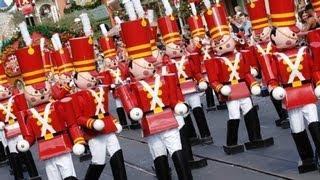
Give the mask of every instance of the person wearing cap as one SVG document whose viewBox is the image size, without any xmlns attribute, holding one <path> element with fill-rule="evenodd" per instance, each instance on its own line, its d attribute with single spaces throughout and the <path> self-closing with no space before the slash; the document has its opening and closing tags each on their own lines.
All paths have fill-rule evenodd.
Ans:
<svg viewBox="0 0 320 180">
<path fill-rule="evenodd" d="M 181 46 L 184 46 L 182 41 L 176 19 L 172 14 L 172 8 L 167 0 L 163 0 L 166 12 L 166 16 L 164 16 L 158 19 L 158 24 L 165 46 L 165 54 L 163 60 L 164 68 L 163 66 L 161 74 L 174 73 L 178 76 L 181 89 L 185 98 L 187 102 L 191 108 L 193 113 L 201 136 L 200 141 L 205 144 L 212 144 L 213 142 L 210 131 L 207 124 L 207 120 L 201 105 L 200 97 L 199 92 L 207 89 L 207 84 L 202 76 L 201 71 L 201 61 L 198 57 L 199 52 L 201 52 L 201 45 L 199 44 L 193 46 L 192 50 L 186 50 Z M 189 115 L 185 121 L 190 130 L 194 130 L 192 122 Z"/>
<path fill-rule="evenodd" d="M 249 142 L 245 143 L 245 146 L 247 150 L 251 149 L 262 148 L 273 145 L 273 138 L 262 139 L 258 114 L 256 107 L 254 107 L 251 98 L 251 94 L 255 95 L 259 95 L 261 90 L 259 85 L 250 72 L 250 66 L 251 58 L 254 58 L 248 50 L 243 50 L 239 52 L 234 52 L 236 44 L 230 34 L 225 9 L 223 3 L 217 3 L 205 12 L 205 16 L 213 43 L 213 48 L 217 55 L 213 59 L 205 61 L 205 65 L 208 73 L 209 83 L 219 94 L 220 98 L 226 102 L 229 115 L 229 119 L 227 123 L 227 141 L 224 150 L 228 155 L 245 151 L 243 145 L 238 145 L 238 131 L 241 114 L 242 111 L 249 139 Z"/>
<path fill-rule="evenodd" d="M 23 139 L 21 134 L 20 127 L 16 115 L 19 111 L 24 109 L 26 107 L 22 107 L 15 101 L 19 95 L 14 91 L 14 87 L 11 86 L 5 73 L 3 61 L 1 61 L 0 64 L 0 124 L 0 129 L 1 133 L 4 133 L 9 151 L 8 155 L 10 166 L 12 169 L 15 179 L 22 179 L 24 178 L 22 165 L 25 164 L 27 168 L 28 173 L 31 179 L 42 179 L 39 175 L 31 153 L 30 151 L 22 152 L 18 152 L 16 148 L 17 143 Z"/>
<path fill-rule="evenodd" d="M 320 123 L 318 117 L 316 104 L 317 100 L 320 96 L 320 90 L 319 81 L 320 83 L 319 58 L 320 46 L 319 42 L 314 42 L 310 43 L 309 47 L 305 46 L 299 47 L 298 43 L 299 41 L 297 34 L 299 30 L 296 26 L 295 5 L 293 0 L 285 0 L 281 1 L 273 0 L 269 0 L 272 24 L 273 28 L 271 31 L 271 41 L 275 48 L 272 56 L 268 55 L 271 60 L 265 64 L 267 68 L 262 68 L 267 84 L 271 89 L 271 93 L 274 99 L 281 100 L 284 108 L 288 111 L 291 131 L 292 136 L 299 154 L 301 161 L 298 166 L 299 173 L 304 173 L 318 169 L 314 160 L 314 154 L 305 126 L 304 120 L 307 121 L 309 130 L 315 146 L 317 155 L 320 156 Z"/>
<path fill-rule="evenodd" d="M 38 146 L 38 152 L 40 160 L 44 161 L 48 180 L 67 179 L 76 179 L 76 176 L 70 151 L 78 155 L 84 152 L 84 138 L 81 131 L 77 125 L 71 101 L 71 98 L 62 99 L 61 101 L 51 101 L 51 87 L 50 82 L 46 80 L 45 70 L 41 55 L 41 50 L 39 45 L 33 45 L 32 40 L 27 29 L 26 23 L 22 22 L 19 26 L 24 41 L 27 47 L 22 48 L 15 51 L 21 71 L 24 84 L 24 88 L 21 90 L 23 94 L 21 94 L 14 100 L 18 107 L 21 108 L 20 113 L 15 114 L 19 123 L 21 132 L 23 136 L 24 140 L 19 140 L 16 146 L 18 151 L 23 152 L 27 152 L 31 146 L 37 142 Z"/>
<path fill-rule="evenodd" d="M 272 54 L 272 44 L 270 40 L 270 36 L 271 28 L 269 24 L 269 20 L 267 17 L 266 9 L 264 0 L 252 0 L 246 4 L 246 6 L 250 19 L 252 23 L 253 37 L 254 42 L 248 49 L 254 53 L 255 57 L 251 63 L 251 74 L 256 78 L 261 72 L 261 68 L 266 68 L 264 65 L 265 62 L 268 61 L 266 54 Z M 290 125 L 289 126 L 288 114 L 287 110 L 282 107 L 282 102 L 273 98 L 271 95 L 270 98 L 274 106 L 279 117 L 279 119 L 275 121 L 276 126 L 282 127 L 283 129 L 287 129 Z M 264 79 L 265 75 L 262 74 L 262 80 L 265 85 L 266 83 Z"/>
<path fill-rule="evenodd" d="M 78 90 L 79 91 L 71 95 L 73 100 L 74 110 L 77 115 L 76 118 L 78 124 L 83 130 L 85 138 L 88 143 L 92 157 L 91 162 L 87 170 L 85 178 L 86 180 L 99 179 L 106 164 L 107 150 L 111 158 L 110 159 L 110 163 L 114 179 L 124 180 L 127 179 L 126 171 L 121 147 L 115 133 L 119 133 L 122 131 L 122 127 L 116 118 L 115 118 L 109 113 L 108 104 L 109 86 L 99 86 L 98 75 L 99 75 L 96 69 L 94 48 L 93 46 L 92 31 L 88 15 L 84 13 L 80 15 L 85 36 L 69 39 L 72 55 L 72 59 L 75 71 L 73 79 L 74 83 Z"/>
</svg>

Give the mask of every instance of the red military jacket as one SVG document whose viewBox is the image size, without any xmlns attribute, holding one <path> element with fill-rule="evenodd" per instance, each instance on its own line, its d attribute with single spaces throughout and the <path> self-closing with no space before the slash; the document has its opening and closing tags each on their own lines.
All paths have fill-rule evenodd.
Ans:
<svg viewBox="0 0 320 180">
<path fill-rule="evenodd" d="M 273 87 L 280 86 L 284 87 L 286 91 L 286 97 L 283 102 L 286 108 L 289 109 L 300 107 L 304 105 L 316 102 L 316 97 L 314 93 L 312 82 L 315 84 L 319 84 L 320 80 L 320 72 L 317 64 L 319 64 L 319 59 L 315 56 L 320 49 L 320 45 L 314 46 L 310 45 L 312 52 L 317 51 L 311 54 L 307 47 L 295 48 L 290 49 L 276 52 L 271 55 L 267 56 L 268 61 L 265 61 L 264 68 L 262 68 L 266 77 L 267 82 L 269 86 Z"/>
<path fill-rule="evenodd" d="M 252 60 L 253 56 L 248 50 L 243 50 L 240 52 L 234 53 L 232 52 L 219 57 L 217 56 L 210 60 L 205 61 L 205 66 L 207 70 L 210 85 L 214 88 L 216 92 L 219 92 L 223 85 L 230 85 L 232 90 L 229 98 L 224 100 L 233 100 L 251 96 L 249 90 L 252 86 L 257 84 L 255 78 L 251 75 L 250 70 L 250 64 Z"/>
<path fill-rule="evenodd" d="M 64 99 L 62 98 L 66 97 L 71 94 L 71 88 L 68 86 L 63 85 L 59 83 L 55 83 L 52 87 L 52 95 L 53 99 L 57 100 Z"/>
<path fill-rule="evenodd" d="M 129 112 L 136 107 L 141 108 L 144 113 L 144 116 L 141 122 L 144 137 L 155 134 L 168 130 L 172 128 L 177 128 L 178 126 L 177 122 L 172 111 L 177 103 L 184 101 L 181 90 L 179 87 L 177 79 L 175 74 L 166 74 L 168 75 L 161 76 L 157 75 L 148 79 L 134 82 L 129 85 L 131 86 L 125 86 L 121 87 L 119 91 L 121 100 L 126 111 Z"/>
<path fill-rule="evenodd" d="M 44 160 L 48 159 L 70 152 L 72 149 L 72 145 L 78 143 L 84 144 L 85 142 L 81 131 L 75 120 L 75 114 L 72 105 L 71 98 L 66 98 L 59 101 L 51 102 L 40 105 L 34 108 L 30 108 L 26 110 L 19 113 L 18 119 L 22 134 L 24 139 L 28 141 L 31 146 L 37 141 L 38 143 L 39 159 Z M 20 99 L 21 103 L 26 100 Z"/>
<path fill-rule="evenodd" d="M 108 87 L 100 87 L 100 86 L 93 90 L 82 90 L 78 92 L 71 95 L 73 101 L 73 105 L 76 115 L 77 122 L 79 126 L 81 126 L 85 136 L 87 140 L 99 135 L 104 134 L 108 134 L 117 131 L 115 124 L 116 119 L 112 117 L 109 113 L 108 102 L 108 97 L 109 91 Z M 97 131 L 93 128 L 93 124 L 96 119 L 103 120 L 105 124 L 105 128 L 101 131 Z"/>
</svg>

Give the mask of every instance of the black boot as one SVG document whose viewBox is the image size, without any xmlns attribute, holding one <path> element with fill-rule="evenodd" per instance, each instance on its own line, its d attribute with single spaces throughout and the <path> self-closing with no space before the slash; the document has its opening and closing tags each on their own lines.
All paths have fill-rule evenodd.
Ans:
<svg viewBox="0 0 320 180">
<path fill-rule="evenodd" d="M 187 159 L 182 151 L 183 150 L 179 150 L 175 152 L 174 152 L 172 156 L 172 161 L 173 159 L 174 164 L 178 177 L 179 180 L 191 180 L 193 179 L 192 174 L 187 162 Z"/>
<path fill-rule="evenodd" d="M 80 162 L 87 161 L 87 160 L 91 160 L 92 158 L 92 156 L 88 145 L 86 143 L 85 147 L 85 151 L 82 155 L 81 154 L 79 158 Z"/>
<path fill-rule="evenodd" d="M 227 107 L 226 102 L 220 101 L 219 100 L 219 104 L 217 106 L 217 110 L 223 110 L 227 109 Z"/>
<path fill-rule="evenodd" d="M 206 96 L 207 108 L 207 112 L 214 110 L 216 110 L 214 96 L 213 92 L 211 87 L 208 87 L 205 91 Z"/>
<path fill-rule="evenodd" d="M 129 128 L 127 122 L 126 114 L 123 107 L 119 107 L 116 109 L 120 124 L 122 125 L 124 129 L 128 129 Z"/>
<path fill-rule="evenodd" d="M 69 177 L 63 179 L 66 180 L 79 180 L 77 178 L 73 176 L 69 176 Z"/>
<path fill-rule="evenodd" d="M 162 156 L 157 157 L 154 161 L 155 170 L 157 178 L 160 180 L 171 180 L 171 177 L 169 165 L 167 156 L 164 155 Z"/>
<path fill-rule="evenodd" d="M 292 133 L 292 136 L 296 145 L 301 161 L 298 166 L 299 173 L 304 173 L 316 170 L 317 168 L 316 164 L 314 160 L 314 155 L 312 147 L 307 134 L 306 130 L 303 131 L 299 133 Z"/>
<path fill-rule="evenodd" d="M 189 143 L 187 138 L 188 136 L 188 131 L 186 127 L 187 126 L 183 126 L 180 130 L 180 135 L 182 147 L 183 152 L 184 152 L 186 157 L 187 157 L 189 167 L 192 169 L 196 169 L 201 168 L 207 166 L 207 160 L 205 159 L 199 159 L 195 160 L 193 156 L 192 149 L 190 143 Z"/>
<path fill-rule="evenodd" d="M 8 165 L 8 159 L 5 148 L 1 140 L 0 145 L 0 167 L 2 167 Z"/>
<path fill-rule="evenodd" d="M 23 153 L 21 152 L 19 153 L 21 158 L 21 160 L 25 165 L 31 180 L 41 180 L 41 177 L 40 177 L 35 164 L 34 161 L 33 157 L 30 151 L 28 151 Z"/>
<path fill-rule="evenodd" d="M 275 121 L 276 126 L 281 127 L 283 129 L 287 129 L 291 126 L 290 125 L 288 117 L 288 113 L 287 110 L 282 107 L 282 102 L 283 101 L 279 100 L 274 99 L 271 95 L 270 97 L 272 102 L 274 106 L 279 117 L 279 119 Z"/>
<path fill-rule="evenodd" d="M 127 176 L 124 161 L 123 154 L 121 149 L 112 155 L 112 156 L 110 160 L 110 163 L 114 179 L 115 180 L 127 180 Z"/>
<path fill-rule="evenodd" d="M 201 143 L 200 140 L 197 135 L 196 132 L 195 128 L 193 124 L 192 119 L 190 114 L 188 114 L 185 118 L 184 116 L 185 126 L 188 132 L 188 136 L 189 142 L 191 146 L 197 145 Z"/>
<path fill-rule="evenodd" d="M 314 144 L 316 148 L 316 152 L 318 157 L 320 157 L 320 122 L 312 122 L 314 123 L 310 123 L 308 127 L 313 140 Z"/>
<path fill-rule="evenodd" d="M 13 174 L 15 178 L 15 180 L 22 180 L 24 179 L 22 165 L 18 157 L 18 153 L 10 153 L 9 155 L 9 159 Z"/>
<path fill-rule="evenodd" d="M 249 142 L 245 143 L 245 146 L 247 150 L 261 148 L 270 146 L 274 144 L 274 142 L 273 138 L 268 138 L 264 140 L 262 139 L 261 135 L 259 118 L 258 115 L 257 110 L 254 106 L 248 113 L 244 115 L 244 119 L 248 135 L 249 139 Z"/>
<path fill-rule="evenodd" d="M 229 155 L 244 152 L 244 146 L 242 145 L 238 145 L 238 137 L 239 119 L 232 119 L 234 120 L 229 120 L 227 123 L 227 137 L 226 146 L 223 146 L 224 152 Z"/>
<path fill-rule="evenodd" d="M 193 109 L 192 110 L 192 111 L 194 115 L 199 131 L 201 138 L 201 142 L 205 144 L 211 144 L 213 143 L 213 139 L 212 139 L 210 131 L 208 127 L 207 120 L 204 113 L 203 109 L 201 107 L 197 107 Z"/>
<path fill-rule="evenodd" d="M 129 127 L 130 127 L 130 129 L 134 130 L 141 129 L 141 126 L 139 122 L 137 121 L 132 120 L 129 116 L 130 123 L 131 123 Z"/>
<path fill-rule="evenodd" d="M 101 175 L 103 170 L 104 170 L 105 164 L 101 165 L 98 165 L 90 164 L 88 168 L 86 173 L 85 180 L 99 180 L 99 179 Z"/>
</svg>

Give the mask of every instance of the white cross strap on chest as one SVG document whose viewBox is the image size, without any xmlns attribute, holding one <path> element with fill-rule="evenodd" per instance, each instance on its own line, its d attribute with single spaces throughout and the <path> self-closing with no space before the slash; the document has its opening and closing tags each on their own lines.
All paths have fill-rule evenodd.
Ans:
<svg viewBox="0 0 320 180">
<path fill-rule="evenodd" d="M 13 103 L 13 97 L 10 97 L 6 106 L 0 103 L 0 109 L 4 111 L 5 113 L 5 122 L 9 122 L 10 118 L 15 119 L 16 119 L 16 117 L 11 111 L 11 110 Z"/>
<path fill-rule="evenodd" d="M 270 54 L 270 52 L 272 49 L 272 44 L 270 41 L 267 45 L 266 49 L 264 50 L 258 43 L 256 46 L 258 50 L 258 52 L 262 54 L 263 55 Z"/>
<path fill-rule="evenodd" d="M 182 56 L 180 61 L 172 60 L 174 62 L 178 72 L 176 73 L 178 73 L 178 77 L 181 78 L 182 75 L 183 78 L 187 78 L 188 77 L 185 71 L 184 70 L 184 65 L 187 59 L 186 60 L 186 55 L 184 55 Z"/>
<path fill-rule="evenodd" d="M 203 54 L 204 52 L 203 60 L 207 60 L 212 58 L 211 57 L 209 53 L 209 51 L 210 47 L 206 46 L 202 49 Z"/>
<path fill-rule="evenodd" d="M 274 53 L 278 56 L 282 58 L 282 59 L 288 66 L 291 70 L 291 73 L 289 77 L 288 84 L 293 83 L 294 79 L 297 77 L 300 81 L 304 81 L 305 79 L 305 78 L 301 72 L 299 70 L 299 66 L 301 63 L 301 62 L 303 59 L 304 52 L 307 47 L 305 46 L 299 49 L 297 54 L 296 57 L 294 64 L 292 63 L 290 59 L 286 54 L 282 53 Z"/>
<path fill-rule="evenodd" d="M 111 74 L 114 78 L 114 83 L 117 84 L 123 84 L 123 82 L 121 76 L 121 72 L 119 68 L 115 69 L 117 70 L 109 69 L 109 70 Z"/>
<path fill-rule="evenodd" d="M 239 73 L 237 71 L 238 66 L 239 68 L 240 58 L 241 54 L 240 53 L 236 53 L 234 61 L 234 63 L 231 62 L 228 58 L 224 57 L 220 57 L 222 60 L 223 58 L 224 63 L 229 67 L 231 72 L 229 76 L 229 81 L 236 80 L 234 79 L 239 80 L 240 78 Z"/>
<path fill-rule="evenodd" d="M 156 106 L 159 105 L 160 107 L 164 107 L 165 106 L 161 100 L 158 96 L 158 94 L 160 87 L 161 79 L 160 81 L 160 76 L 158 75 L 155 76 L 154 89 L 152 89 L 152 88 L 149 84 L 144 81 L 139 81 L 140 83 L 152 97 L 152 99 L 150 109 L 151 111 L 155 110 Z"/>
<path fill-rule="evenodd" d="M 41 128 L 41 137 L 43 137 L 45 136 L 47 131 L 48 131 L 52 134 L 57 132 L 54 129 L 48 122 L 49 117 L 52 103 L 48 103 L 45 108 L 44 113 L 44 114 L 42 117 L 39 113 L 35 108 L 31 108 L 30 110 L 33 116 L 39 121 L 40 121 L 41 125 L 42 125 Z"/>
<path fill-rule="evenodd" d="M 100 113 L 104 113 L 103 114 L 107 112 L 105 111 L 103 101 L 104 97 L 104 93 L 105 93 L 103 88 L 101 87 L 99 87 L 99 95 L 94 91 L 93 90 L 89 90 L 94 98 L 95 98 L 96 102 L 97 102 L 95 115 L 99 115 Z"/>
</svg>

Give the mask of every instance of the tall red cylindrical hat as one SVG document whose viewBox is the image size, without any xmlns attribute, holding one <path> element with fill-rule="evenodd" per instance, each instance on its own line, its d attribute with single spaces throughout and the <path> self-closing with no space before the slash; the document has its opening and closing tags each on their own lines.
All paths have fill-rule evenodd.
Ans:
<svg viewBox="0 0 320 180">
<path fill-rule="evenodd" d="M 42 58 L 44 66 L 45 73 L 47 73 L 51 72 L 53 65 L 52 67 L 52 62 L 50 54 L 52 52 L 48 51 L 44 51 L 43 53 L 42 51 Z"/>
<path fill-rule="evenodd" d="M 129 57 L 130 58 L 134 60 L 134 59 L 150 57 L 152 54 L 150 40 L 150 27 L 149 23 L 147 19 L 137 19 L 139 20 L 125 22 L 121 24 L 121 29 L 123 37 Z"/>
<path fill-rule="evenodd" d="M 158 24 L 164 43 L 167 44 L 174 42 L 179 42 L 182 40 L 180 34 L 179 28 L 175 17 L 173 16 L 165 16 L 158 19 Z"/>
<path fill-rule="evenodd" d="M 156 41 L 157 39 L 157 26 L 151 26 L 150 29 L 151 33 L 150 31 L 151 39 L 150 37 L 151 50 L 153 51 L 157 49 Z"/>
<path fill-rule="evenodd" d="M 57 66 L 58 71 L 60 74 L 73 72 L 74 71 L 73 62 L 68 49 L 66 48 L 64 48 L 57 51 L 52 52 L 53 61 L 54 61 L 56 66 Z"/>
<path fill-rule="evenodd" d="M 320 16 L 320 0 L 311 0 L 311 3 L 315 12 L 316 12 L 317 16 Z"/>
<path fill-rule="evenodd" d="M 80 37 L 76 38 L 73 38 L 69 40 L 72 54 L 73 60 L 72 58 L 74 67 L 77 72 L 88 72 L 96 70 L 95 59 L 94 48 L 92 40 L 90 37 Z"/>
<path fill-rule="evenodd" d="M 102 50 L 105 57 L 112 58 L 116 56 L 116 50 L 115 43 L 112 38 L 106 37 L 100 37 L 99 42 L 99 44 Z"/>
<path fill-rule="evenodd" d="M 1 60 L 0 63 L 0 85 L 4 85 L 8 83 L 8 79 L 6 74 L 5 71 L 4 64 L 4 60 Z"/>
<path fill-rule="evenodd" d="M 23 80 L 24 80 L 25 85 L 32 85 L 46 81 L 46 77 L 43 63 L 41 54 L 41 50 L 39 45 L 36 46 L 28 47 L 27 47 L 19 49 L 15 52 L 21 71 Z"/>
<path fill-rule="evenodd" d="M 269 26 L 269 22 L 267 12 L 266 13 L 265 1 L 263 0 L 249 0 L 251 1 L 246 4 L 246 8 L 251 21 L 253 31 L 259 31 L 263 29 L 264 28 Z"/>
<path fill-rule="evenodd" d="M 207 10 L 204 14 L 210 34 L 211 38 L 214 39 L 218 39 L 222 37 L 224 35 L 230 34 L 229 25 L 228 26 L 227 16 L 224 5 L 221 3 L 216 3 L 212 8 Z"/>
<path fill-rule="evenodd" d="M 54 55 L 54 54 L 51 50 L 50 55 L 52 62 L 52 68 L 53 74 L 59 74 L 58 65 L 57 67 L 56 61 Z"/>
<path fill-rule="evenodd" d="M 282 1 L 276 0 L 269 0 L 270 10 L 271 16 L 272 26 L 279 27 L 286 27 L 295 28 L 291 30 L 297 30 L 297 27 L 295 26 L 296 22 L 295 11 L 295 5 L 294 0 L 280 0 Z"/>
<path fill-rule="evenodd" d="M 201 37 L 201 38 L 205 36 L 205 31 L 204 24 L 203 24 L 201 16 L 197 15 L 198 16 L 190 16 L 187 20 L 187 22 L 189 26 L 192 38 L 193 37 Z"/>
</svg>

